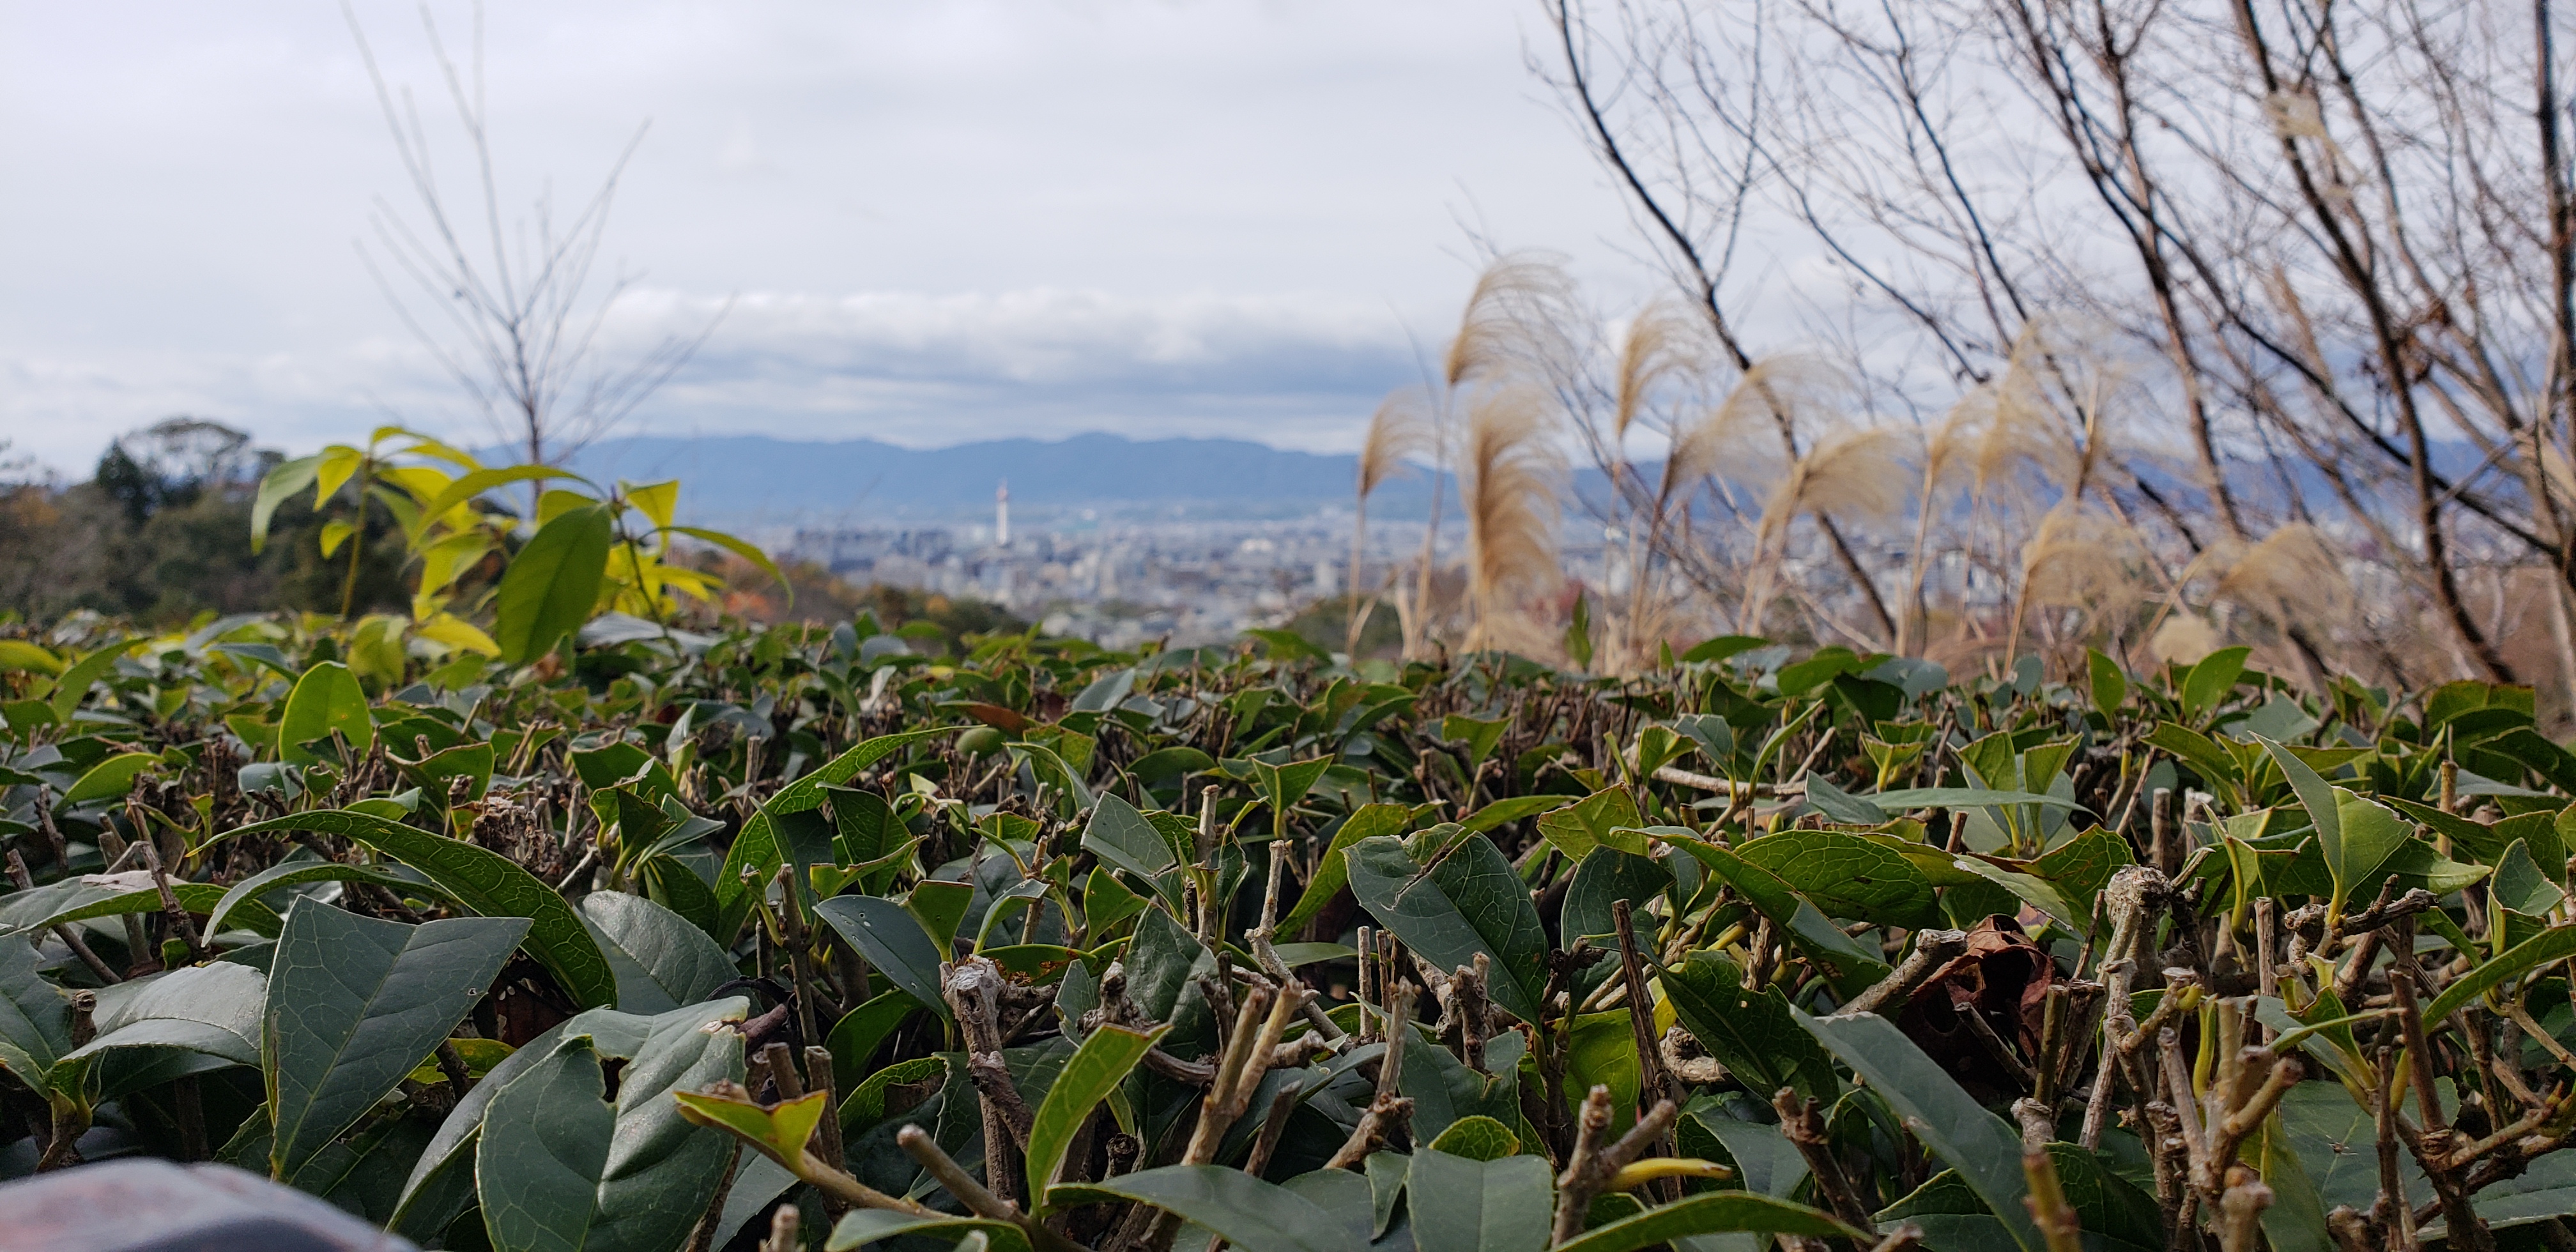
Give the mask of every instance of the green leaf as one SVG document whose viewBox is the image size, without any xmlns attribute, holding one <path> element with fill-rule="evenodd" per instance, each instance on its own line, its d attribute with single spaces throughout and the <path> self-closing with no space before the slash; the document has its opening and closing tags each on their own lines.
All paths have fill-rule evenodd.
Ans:
<svg viewBox="0 0 2576 1252">
<path fill-rule="evenodd" d="M 291 860 L 278 863 L 227 888 L 209 912 L 204 930 L 208 935 L 218 933 L 238 910 L 255 916 L 255 922 L 264 922 L 267 933 L 274 933 L 276 917 L 261 898 L 274 891 L 318 881 L 367 882 L 397 892 L 449 900 L 449 893 L 434 882 L 404 876 L 379 866 L 308 860 Z"/>
<path fill-rule="evenodd" d="M 1632 854 L 1643 855 L 1648 850 L 1644 837 L 1633 832 L 1642 821 L 1634 800 L 1625 786 L 1612 786 L 1538 819 L 1539 832 L 1569 859 L 1579 861 L 1596 846 L 1607 845 Z"/>
<path fill-rule="evenodd" d="M 2494 898 L 2505 907 L 2535 918 L 2544 918 L 2566 898 L 2564 891 L 2542 874 L 2525 840 L 2516 839 L 2508 846 L 2497 862 L 2492 888 Z"/>
<path fill-rule="evenodd" d="M 1491 960 L 1490 994 L 1495 1003 L 1525 1022 L 1539 1022 L 1538 1002 L 1545 978 L 1546 934 L 1525 886 L 1506 858 L 1482 835 L 1468 835 L 1426 875 L 1396 838 L 1383 836 L 1360 840 L 1346 851 L 1352 890 L 1363 906 L 1411 949 L 1444 970 L 1470 964 L 1480 952 Z"/>
<path fill-rule="evenodd" d="M 96 800 L 120 797 L 130 790 L 134 779 L 162 763 L 158 754 L 143 752 L 128 752 L 106 758 L 90 768 L 58 800 L 59 807 L 68 807 Z"/>
<path fill-rule="evenodd" d="M 1872 1236 L 1820 1211 L 1799 1204 L 1738 1190 L 1703 1194 L 1610 1223 L 1557 1246 L 1557 1252 L 1628 1252 L 1694 1235 L 1738 1231 L 1851 1240 L 1863 1248 L 1874 1242 Z M 2013 1168 L 2019 1169 L 2018 1151 L 2013 1155 Z"/>
<path fill-rule="evenodd" d="M 250 519 L 251 550 L 255 555 L 263 550 L 271 518 L 278 506 L 298 492 L 314 484 L 322 461 L 321 453 L 281 462 L 263 477 L 255 497 Z"/>
<path fill-rule="evenodd" d="M 614 1103 L 605 1099 L 604 1053 L 588 1035 L 566 1034 L 547 1056 L 513 1079 L 492 1102 L 485 1118 L 474 1170 L 488 1232 L 496 1248 L 576 1248 L 588 1252 L 666 1252 L 681 1242 L 713 1197 L 736 1153 L 732 1139 L 684 1120 L 670 1094 L 744 1077 L 742 1036 L 717 1024 L 739 1017 L 739 1000 L 691 1006 L 651 1018 L 646 1038 L 619 1072 Z"/>
<path fill-rule="evenodd" d="M 1539 794 L 1498 799 L 1479 808 L 1460 823 L 1469 832 L 1482 833 L 1531 816 L 1553 812 L 1575 801 L 1575 797 L 1551 794 Z"/>
<path fill-rule="evenodd" d="M 374 744 L 375 732 L 365 692 L 349 668 L 338 662 L 323 662 L 312 667 L 300 678 L 285 703 L 280 725 L 279 744 L 281 758 L 292 764 L 310 765 L 322 758 L 308 745 L 329 738 L 335 730 L 341 733 L 352 752 L 363 753 Z"/>
<path fill-rule="evenodd" d="M 1735 851 L 1744 861 L 1774 873 L 1832 917 L 1914 929 L 1939 924 L 1938 906 L 1931 884 L 1922 871 L 1896 851 L 1849 832 L 1811 829 L 1795 829 L 1741 843 Z"/>
<path fill-rule="evenodd" d="M 1114 794 L 1102 794 L 1081 837 L 1081 846 L 1102 861 L 1150 883 L 1178 862 L 1172 848 L 1150 821 L 1131 804 Z"/>
<path fill-rule="evenodd" d="M 423 523 L 434 522 L 455 507 L 504 485 L 534 479 L 565 479 L 588 482 L 558 467 L 539 464 L 523 464 L 503 467 L 473 470 L 447 484 L 438 494 L 422 504 L 418 519 Z M 416 546 L 422 536 L 414 533 L 411 538 Z"/>
<path fill-rule="evenodd" d="M 398 859 L 429 876 L 460 903 L 489 918 L 518 917 L 530 920 L 525 946 L 577 1003 L 590 1008 L 615 1004 L 617 987 L 615 973 L 570 905 L 549 886 L 503 856 L 466 841 L 444 837 L 380 817 L 350 810 L 317 810 L 246 825 L 223 836 L 303 830 L 343 836 Z"/>
<path fill-rule="evenodd" d="M 71 1050 L 70 1009 L 65 994 L 40 976 L 38 958 L 29 937 L 0 938 L 0 1067 L 41 1093 L 61 1056 Z"/>
<path fill-rule="evenodd" d="M 922 1005 L 947 1020 L 951 1016 L 941 991 L 941 950 L 916 916 L 899 903 L 879 897 L 837 896 L 817 904 L 815 913 L 866 956 L 874 968 Z"/>
<path fill-rule="evenodd" d="M 2375 896 L 2402 849 L 2414 841 L 2413 826 L 2387 806 L 2365 799 L 2340 786 L 2332 789 L 2340 843 L 2329 848 L 2321 839 L 2320 852 L 2326 855 L 2329 872 L 2334 876 L 2342 903 Z"/>
<path fill-rule="evenodd" d="M 1479 1114 L 1459 1118 L 1441 1131 L 1430 1144 L 1431 1149 L 1450 1156 L 1478 1162 L 1489 1162 L 1517 1155 L 1521 1146 L 1517 1136 L 1501 1122 L 1491 1117 Z"/>
<path fill-rule="evenodd" d="M 2250 656 L 2251 647 L 2237 646 L 2212 652 L 2195 664 L 2182 682 L 2181 704 L 2187 718 L 2200 723 L 2225 700 L 2243 673 L 2245 660 Z"/>
<path fill-rule="evenodd" d="M 548 652 L 588 621 L 597 603 L 615 533 L 609 510 L 600 504 L 571 509 L 547 521 L 508 564 L 495 595 L 496 619 L 493 634 L 506 664 L 523 665 Z"/>
<path fill-rule="evenodd" d="M 1864 947 L 1841 930 L 1811 902 L 1771 871 L 1742 860 L 1735 852 L 1686 834 L 1655 834 L 1656 839 L 1689 852 L 1780 927 L 1785 937 L 1806 957 L 1817 964 L 1841 997 L 1850 998 L 1885 976 L 1889 968 L 1876 950 Z"/>
<path fill-rule="evenodd" d="M 826 799 L 826 788 L 842 786 L 877 762 L 913 744 L 961 729 L 941 726 L 869 738 L 790 783 L 767 799 L 738 832 L 715 881 L 715 894 L 734 925 L 725 929 L 729 934 L 747 913 L 752 882 L 764 886 L 782 862 L 780 842 L 774 825 L 779 816 L 820 808 Z"/>
<path fill-rule="evenodd" d="M 119 638 L 86 655 L 60 677 L 50 698 L 50 707 L 56 723 L 67 724 L 92 685 L 107 674 L 129 647 L 129 642 Z"/>
<path fill-rule="evenodd" d="M 2021 1139 L 2014 1128 L 1978 1104 L 1945 1071 L 1890 1022 L 1872 1013 L 1816 1018 L 1792 1008 L 1796 1020 L 1878 1091 L 1928 1149 L 1955 1167 L 2025 1252 L 2042 1252 L 2045 1244 L 2024 1203 L 2028 1185 L 2021 1166 Z"/>
<path fill-rule="evenodd" d="M 1407 1184 L 1412 1229 L 1417 1252 L 1537 1252 L 1546 1246 L 1552 1223 L 1554 1194 L 1548 1161 L 1537 1156 L 1457 1154 L 1436 1145 L 1413 1154 Z M 1464 1126 L 1488 1121 L 1479 1117 L 1452 1127 L 1443 1140 Z"/>
<path fill-rule="evenodd" d="M 1026 1231 L 1011 1223 L 971 1217 L 947 1217 L 921 1218 L 890 1210 L 858 1208 L 843 1216 L 833 1229 L 825 1247 L 828 1252 L 842 1252 L 872 1244 L 887 1248 L 905 1246 L 898 1239 L 913 1238 L 942 1241 L 957 1240 L 954 1246 L 962 1252 L 974 1252 L 968 1237 L 981 1234 L 984 1252 L 1028 1252 Z"/>
<path fill-rule="evenodd" d="M 849 1091 L 867 1076 L 866 1066 L 879 1044 L 921 1005 L 908 992 L 888 989 L 848 1012 L 829 1031 L 826 1042 L 834 1057 L 836 1090 Z"/>
<path fill-rule="evenodd" d="M 1212 1230 L 1246 1252 L 1355 1252 L 1344 1223 L 1314 1203 L 1286 1189 L 1228 1167 L 1212 1165 L 1175 1165 L 1130 1173 L 1102 1182 L 1055 1188 L 1049 1198 L 1057 1205 L 1132 1200 L 1159 1207 Z"/>
<path fill-rule="evenodd" d="M 160 1047 L 184 1049 L 245 1066 L 260 1065 L 260 1038 L 266 979 L 254 968 L 236 963 L 216 962 L 201 966 L 185 967 L 101 991 L 95 1024 L 100 1034 L 87 1045 L 64 1055 L 67 1062 L 119 1048 Z"/>
<path fill-rule="evenodd" d="M 2163 721 L 2146 738 L 2147 743 L 2171 753 L 2213 785 L 2242 782 L 2242 771 L 2229 753 L 2207 737 L 2175 723 Z"/>
<path fill-rule="evenodd" d="M 2576 954 L 2576 924 L 2552 927 L 2483 963 L 2450 985 L 2423 1011 L 2427 1024 L 2440 1022 L 2481 995 L 2511 979 Z"/>
<path fill-rule="evenodd" d="M 722 548 L 748 561 L 768 575 L 788 592 L 788 605 L 793 606 L 793 586 L 766 552 L 758 547 L 728 533 L 698 527 L 671 525 L 666 529 Z"/>
<path fill-rule="evenodd" d="M 2129 686 L 2127 678 L 2117 663 L 2098 650 L 2087 648 L 2089 692 L 2094 708 L 2106 719 L 2112 719 L 2127 698 Z"/>
<path fill-rule="evenodd" d="M 272 1177 L 287 1178 L 394 1088 L 482 997 L 530 925 L 517 918 L 454 918 L 415 926 L 361 917 L 307 899 L 293 905 L 273 956 L 267 984 L 264 1059 L 274 1137 L 270 1160 Z"/>
<path fill-rule="evenodd" d="M 2072 809 L 2083 807 L 2070 799 L 2035 792 L 1968 787 L 1933 787 L 1884 791 L 1861 797 L 1891 814 L 1919 808 L 1955 809 L 2027 804 Z"/>
<path fill-rule="evenodd" d="M 602 890 L 583 897 L 578 909 L 591 935 L 615 973 L 619 989 L 617 1008 L 628 1013 L 660 1013 L 708 999 L 718 986 L 738 976 L 731 959 L 703 931 L 675 913 L 640 896 Z"/>
<path fill-rule="evenodd" d="M 1053 1082 L 1033 1119 L 1026 1155 L 1026 1169 L 1030 1196 L 1045 1196 L 1068 1148 L 1095 1107 L 1115 1089 L 1171 1027 L 1158 1025 L 1151 1033 L 1141 1033 L 1114 1025 L 1103 1025 L 1084 1039 Z"/>
<path fill-rule="evenodd" d="M 1350 846 L 1365 838 L 1399 834 L 1412 824 L 1412 808 L 1398 804 L 1367 804 L 1350 814 L 1338 830 L 1318 863 L 1312 879 L 1275 931 L 1289 936 L 1298 932 L 1348 885 L 1349 869 L 1344 855 Z"/>
<path fill-rule="evenodd" d="M 1658 978 L 1679 1021 L 1726 1070 L 1754 1092 L 1775 1092 L 1784 1087 L 1794 1087 L 1803 1096 L 1830 1102 L 1840 1090 L 1827 1052 L 1793 1017 L 1787 999 L 1775 985 L 1754 993 L 1744 989 L 1744 973 L 1734 960 L 1718 952 L 1690 952 L 1678 964 L 1657 969 Z"/>
<path fill-rule="evenodd" d="M 1449 714 L 1442 719 L 1439 729 L 1440 739 L 1462 744 L 1467 750 L 1467 766 L 1471 772 L 1488 757 L 1511 723 L 1509 718 L 1482 720 L 1459 714 Z"/>
</svg>

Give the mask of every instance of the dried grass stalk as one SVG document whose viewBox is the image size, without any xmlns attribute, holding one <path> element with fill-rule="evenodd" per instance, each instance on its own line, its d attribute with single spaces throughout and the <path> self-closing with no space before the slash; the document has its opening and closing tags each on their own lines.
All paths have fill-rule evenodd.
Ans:
<svg viewBox="0 0 2576 1252">
<path fill-rule="evenodd" d="M 1470 601 L 1476 619 L 1467 646 L 1483 646 L 1498 619 L 1510 611 L 1516 597 L 1552 587 L 1560 576 L 1557 548 L 1560 491 L 1565 472 L 1565 456 L 1549 436 L 1547 398 L 1532 387 L 1503 388 L 1481 395 L 1471 408 L 1460 454 L 1461 488 L 1469 532 Z"/>
</svg>

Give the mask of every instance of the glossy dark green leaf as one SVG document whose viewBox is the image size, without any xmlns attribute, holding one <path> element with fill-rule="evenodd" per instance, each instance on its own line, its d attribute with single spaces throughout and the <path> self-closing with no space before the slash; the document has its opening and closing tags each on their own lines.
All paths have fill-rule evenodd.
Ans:
<svg viewBox="0 0 2576 1252">
<path fill-rule="evenodd" d="M 1175 1165 L 1133 1172 L 1103 1182 L 1055 1188 L 1050 1197 L 1060 1204 L 1133 1200 L 1160 1207 L 1218 1233 L 1245 1252 L 1357 1252 L 1344 1223 L 1314 1203 L 1286 1189 L 1228 1167 L 1209 1165 Z"/>
<path fill-rule="evenodd" d="M 1348 884 L 1349 871 L 1345 856 L 1350 845 L 1369 837 L 1400 834 L 1412 824 L 1412 808 L 1396 804 L 1368 804 L 1350 814 L 1338 830 L 1318 862 L 1313 877 L 1286 916 L 1279 923 L 1276 930 L 1283 935 L 1295 935 Z"/>
<path fill-rule="evenodd" d="M 940 989 L 941 952 L 917 918 L 900 903 L 878 897 L 840 896 L 819 903 L 815 911 L 833 930 L 864 953 L 873 967 L 916 1001 L 945 1019 L 950 1016 Z"/>
<path fill-rule="evenodd" d="M 1170 1027 L 1164 1026 L 1145 1034 L 1114 1025 L 1104 1025 L 1085 1038 L 1061 1070 L 1034 1115 L 1025 1158 L 1029 1195 L 1045 1196 L 1070 1145 L 1095 1107 L 1117 1087 Z"/>
<path fill-rule="evenodd" d="M 826 1042 L 834 1057 L 836 1090 L 848 1092 L 867 1075 L 867 1063 L 883 1040 L 921 1006 L 909 993 L 899 990 L 886 990 L 848 1012 L 829 1031 Z"/>
<path fill-rule="evenodd" d="M 485 992 L 530 925 L 520 918 L 459 918 L 412 925 L 361 917 L 309 900 L 299 900 L 290 911 L 267 978 L 264 1060 L 275 1137 L 270 1162 L 273 1177 L 288 1177 L 331 1139 L 361 1118 L 445 1038 Z"/>
<path fill-rule="evenodd" d="M 255 823 L 235 829 L 226 836 L 302 830 L 341 835 L 398 859 L 427 875 L 463 905 L 489 918 L 527 918 L 526 947 L 575 1001 L 588 1008 L 614 1005 L 618 988 L 614 972 L 574 910 L 555 890 L 509 859 L 467 841 L 441 836 L 370 814 L 346 810 L 320 810 Z"/>
<path fill-rule="evenodd" d="M 1105 863 L 1150 883 L 1177 863 L 1172 848 L 1149 820 L 1135 807 L 1113 793 L 1101 796 L 1083 833 L 1080 846 Z"/>
<path fill-rule="evenodd" d="M 845 1215 L 834 1227 L 824 1247 L 829 1252 L 845 1252 L 868 1244 L 883 1247 L 905 1246 L 895 1241 L 908 1238 L 926 1240 L 933 1247 L 953 1241 L 956 1249 L 971 1249 L 979 1246 L 987 1252 L 1028 1252 L 1027 1234 L 1016 1224 L 979 1218 L 942 1216 L 922 1218 L 888 1210 L 860 1208 Z M 971 1237 L 983 1237 L 979 1245 Z"/>
<path fill-rule="evenodd" d="M 739 975 L 731 960 L 705 933 L 677 914 L 642 897 L 613 891 L 602 891 L 583 896 L 578 909 L 603 955 L 607 958 L 618 980 L 618 1009 L 632 1013 L 659 1013 L 707 999 L 717 987 Z"/>
<path fill-rule="evenodd" d="M 1557 1247 L 1558 1252 L 1629 1252 L 1693 1235 L 1740 1231 L 1853 1240 L 1863 1247 L 1875 1242 L 1870 1236 L 1827 1214 L 1807 1206 L 1743 1191 L 1719 1191 L 1647 1209 L 1643 1212 L 1596 1228 Z"/>
<path fill-rule="evenodd" d="M 740 1018 L 740 1000 L 687 1006 L 649 1019 L 644 1039 L 618 1073 L 615 1100 L 605 1099 L 604 1053 L 592 1035 L 569 1034 L 495 1096 L 484 1119 L 475 1172 L 487 1229 L 496 1248 L 577 1248 L 589 1252 L 672 1252 L 686 1242 L 690 1229 L 713 1197 L 736 1152 L 730 1136 L 684 1121 L 669 1094 L 744 1077 L 742 1036 L 716 1024 Z"/>
<path fill-rule="evenodd" d="M 1537 1006 L 1545 981 L 1546 934 L 1524 884 L 1507 859 L 1482 835 L 1467 835 L 1426 874 L 1395 837 L 1361 839 L 1347 850 L 1351 888 L 1363 906 L 1412 950 L 1445 970 L 1471 964 L 1480 952 L 1491 960 L 1490 994 L 1495 1003 L 1523 1021 L 1539 1021 Z"/>
<path fill-rule="evenodd" d="M 39 962 L 31 941 L 28 937 L 0 937 L 0 1066 L 31 1088 L 42 1091 L 60 1057 L 72 1049 L 69 1001 L 61 991 L 38 974 Z"/>
<path fill-rule="evenodd" d="M 2488 991 L 2533 970 L 2576 954 L 2576 924 L 2552 927 L 2481 964 L 2446 987 L 2424 1011 L 2426 1022 L 2439 1022 Z"/>
<path fill-rule="evenodd" d="M 118 1049 L 153 1047 L 183 1049 L 245 1066 L 260 1065 L 260 1043 L 266 980 L 256 969 L 225 961 L 185 967 L 101 990 L 94 1024 L 99 1034 L 88 1044 L 65 1055 L 67 1061 Z"/>
<path fill-rule="evenodd" d="M 1537 1252 L 1546 1246 L 1553 1215 L 1553 1177 L 1544 1157 L 1512 1155 L 1482 1160 L 1425 1147 L 1414 1152 L 1406 1186 L 1417 1252 Z"/>
<path fill-rule="evenodd" d="M 367 882 L 396 892 L 443 900 L 450 894 L 433 881 L 425 881 L 379 866 L 312 860 L 291 860 L 278 863 L 225 889 L 207 916 L 205 930 L 209 935 L 220 931 L 227 921 L 252 922 L 252 928 L 274 933 L 276 917 L 260 899 L 272 891 L 320 881 Z"/>
<path fill-rule="evenodd" d="M 1913 929 L 1937 924 L 1939 917 L 1934 889 L 1924 873 L 1897 851 L 1847 831 L 1795 829 L 1738 844 L 1736 852 L 1744 861 L 1773 873 L 1831 917 Z"/>
<path fill-rule="evenodd" d="M 1678 1020 L 1728 1072 L 1757 1094 L 1794 1086 L 1801 1095 L 1829 1102 L 1840 1090 L 1829 1058 L 1816 1039 L 1793 1018 L 1789 1003 L 1775 985 L 1756 993 L 1745 990 L 1743 970 L 1731 958 L 1717 952 L 1692 952 L 1675 965 L 1658 969 L 1658 978 Z"/>
<path fill-rule="evenodd" d="M 781 863 L 781 846 L 772 826 L 777 814 L 819 809 L 826 800 L 825 788 L 844 785 L 874 764 L 912 745 L 957 730 L 945 727 L 920 729 L 869 738 L 775 792 L 742 826 L 728 852 L 715 884 L 716 896 L 736 922 L 747 913 L 746 881 L 766 884 Z"/>
<path fill-rule="evenodd" d="M 614 536 L 614 525 L 607 506 L 593 505 L 575 508 L 551 518 L 515 555 L 504 572 L 494 599 L 496 616 L 493 637 L 506 664 L 523 665 L 546 653 L 588 621 L 597 604 Z"/>
<path fill-rule="evenodd" d="M 2029 1188 L 2021 1167 L 2021 1137 L 2013 1127 L 1975 1102 L 1944 1070 L 1887 1020 L 1872 1013 L 1816 1018 L 1792 1008 L 1797 1021 L 1885 1098 L 1925 1147 L 1957 1170 L 2026 1252 L 2041 1252 L 2045 1245 L 2023 1201 Z"/>
</svg>

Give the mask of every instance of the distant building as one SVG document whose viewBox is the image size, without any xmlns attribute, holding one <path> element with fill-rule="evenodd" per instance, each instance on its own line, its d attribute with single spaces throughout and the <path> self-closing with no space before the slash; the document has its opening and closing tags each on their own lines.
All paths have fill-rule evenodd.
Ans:
<svg viewBox="0 0 2576 1252">
<path fill-rule="evenodd" d="M 1009 497 L 1006 478 L 998 484 L 996 502 L 995 543 L 997 547 L 1008 548 L 1011 543 L 1009 523 Z"/>
</svg>

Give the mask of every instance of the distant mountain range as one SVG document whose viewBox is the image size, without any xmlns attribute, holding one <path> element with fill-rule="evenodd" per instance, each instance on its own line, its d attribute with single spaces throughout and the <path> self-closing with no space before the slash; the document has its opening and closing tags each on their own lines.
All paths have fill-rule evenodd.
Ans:
<svg viewBox="0 0 2576 1252">
<path fill-rule="evenodd" d="M 1283 450 L 1243 440 L 1172 438 L 1140 441 L 1096 432 L 1053 442 L 1012 438 L 918 451 L 871 440 L 805 443 L 762 436 L 696 437 L 638 436 L 601 440 L 574 457 L 570 468 L 596 479 L 681 480 L 683 512 L 740 523 L 850 523 L 893 518 L 990 517 L 997 486 L 1007 480 L 1014 509 L 1033 521 L 1067 509 L 1237 517 L 1294 516 L 1334 502 L 1347 506 L 1355 484 L 1356 457 Z M 1421 517 L 1428 503 L 1429 478 L 1417 473 L 1386 485 L 1370 503 L 1373 515 Z"/>
</svg>

